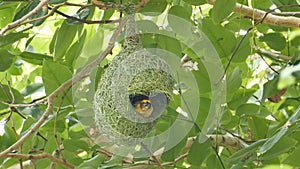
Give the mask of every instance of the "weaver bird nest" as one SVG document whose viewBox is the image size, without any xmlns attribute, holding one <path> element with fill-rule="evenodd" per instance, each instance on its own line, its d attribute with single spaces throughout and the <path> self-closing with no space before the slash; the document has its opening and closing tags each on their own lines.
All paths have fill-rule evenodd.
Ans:
<svg viewBox="0 0 300 169">
<path fill-rule="evenodd" d="M 168 103 L 172 98 L 172 94 L 174 83 L 174 79 L 167 63 L 159 57 L 142 48 L 137 34 L 132 34 L 132 30 L 137 31 L 131 17 L 128 22 L 126 30 L 125 43 L 121 51 L 113 60 L 101 78 L 94 98 L 95 121 L 99 133 L 104 135 L 113 141 L 125 144 L 135 144 L 147 135 L 155 125 L 161 115 L 164 111 Z M 141 108 L 142 105 L 135 104 L 139 101 L 146 106 Z M 150 111 L 143 113 L 142 111 Z"/>
</svg>

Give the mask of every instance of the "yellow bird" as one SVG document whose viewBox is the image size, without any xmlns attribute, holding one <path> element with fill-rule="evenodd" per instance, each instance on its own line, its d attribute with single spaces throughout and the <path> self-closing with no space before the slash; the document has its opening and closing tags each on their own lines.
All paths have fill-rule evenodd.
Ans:
<svg viewBox="0 0 300 169">
<path fill-rule="evenodd" d="M 134 96 L 131 100 L 131 102 L 136 112 L 143 116 L 143 117 L 147 117 L 146 118 L 150 116 L 153 112 L 153 107 L 151 103 L 151 102 L 147 96 L 141 95 L 138 95 Z"/>
</svg>

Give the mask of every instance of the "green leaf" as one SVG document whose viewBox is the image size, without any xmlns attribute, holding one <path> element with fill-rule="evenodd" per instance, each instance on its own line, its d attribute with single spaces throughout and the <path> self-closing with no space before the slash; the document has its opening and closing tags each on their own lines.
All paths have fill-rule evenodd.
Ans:
<svg viewBox="0 0 300 169">
<path fill-rule="evenodd" d="M 83 161 L 81 158 L 70 152 L 66 150 L 63 150 L 62 153 L 68 163 L 70 163 L 76 166 L 81 164 Z"/>
<path fill-rule="evenodd" d="M 42 74 L 42 78 L 45 88 L 46 94 L 49 95 L 54 91 L 61 85 L 68 80 L 72 78 L 72 72 L 65 66 L 58 63 L 48 62 L 50 61 L 44 61 L 43 64 Z M 70 93 L 70 90 L 66 96 L 65 96 L 63 105 L 68 105 L 72 103 L 71 91 Z M 64 94 L 64 91 L 63 93 L 57 98 L 61 98 Z M 59 103 L 59 100 L 61 99 L 57 99 L 57 103 Z"/>
<path fill-rule="evenodd" d="M 58 31 L 57 36 L 55 41 L 54 50 L 54 60 L 57 61 L 62 61 L 64 56 L 65 55 L 67 51 L 74 39 L 77 32 L 77 26 L 67 24 L 67 23 L 68 22 L 64 21 Z"/>
<path fill-rule="evenodd" d="M 109 20 L 113 15 L 115 11 L 115 9 L 113 8 L 105 10 L 104 11 L 103 15 L 102 20 Z"/>
<path fill-rule="evenodd" d="M 159 15 L 164 11 L 167 5 L 167 4 L 166 0 L 150 0 L 139 12 L 143 14 L 144 15 L 148 15 L 152 16 Z"/>
<path fill-rule="evenodd" d="M 81 20 L 86 20 L 90 14 L 90 9 L 88 8 L 81 8 L 83 9 L 79 9 L 73 17 L 77 18 Z M 66 20 L 67 23 L 71 25 L 81 24 L 83 23 L 76 20 L 67 18 L 69 19 Z"/>
<path fill-rule="evenodd" d="M 47 8 L 44 10 L 39 10 L 37 14 L 29 18 L 30 19 L 34 19 L 42 17 L 48 14 L 48 9 Z M 39 26 L 46 20 L 44 19 L 40 20 L 39 20 L 32 23 L 34 26 Z"/>
<path fill-rule="evenodd" d="M 44 60 L 50 61 L 54 60 L 52 59 L 54 58 L 48 55 L 38 53 L 28 52 L 26 51 L 19 54 L 19 55 L 22 59 L 23 60 L 29 63 L 37 65 L 42 65 Z"/>
<path fill-rule="evenodd" d="M 299 159 L 300 153 L 300 146 L 299 146 L 290 154 L 289 155 L 283 162 L 284 164 L 288 164 L 297 167 L 295 166 L 300 167 L 300 163 Z"/>
<path fill-rule="evenodd" d="M 222 165 L 220 164 L 220 160 L 218 158 L 216 154 L 211 154 L 213 155 L 210 155 L 206 161 L 206 165 L 208 169 L 223 169 Z"/>
<path fill-rule="evenodd" d="M 217 25 L 213 24 L 212 20 L 208 18 L 204 18 L 202 21 L 201 28 L 202 30 L 209 39 L 214 46 L 218 53 L 221 58 L 229 58 L 232 52 L 236 46 L 236 39 L 234 33 L 219 25 Z"/>
<path fill-rule="evenodd" d="M 50 4 L 57 4 L 62 3 L 67 1 L 65 0 L 50 0 L 49 3 Z"/>
<path fill-rule="evenodd" d="M 2 120 L 0 122 L 0 129 L 4 131 L 2 131 L 0 132 L 4 132 L 0 134 L 0 143 L 1 141 L 0 147 L 0 151 L 2 151 L 9 147 L 14 143 L 15 143 L 16 139 L 14 135 L 14 133 L 12 129 L 6 125 L 5 126 L 5 122 L 6 121 Z"/>
<path fill-rule="evenodd" d="M 209 111 L 211 103 L 211 100 L 207 98 L 201 97 L 200 98 L 200 104 L 198 113 L 196 121 L 196 123 L 201 129 L 204 124 L 205 124 L 206 120 L 206 119 L 208 116 Z"/>
<path fill-rule="evenodd" d="M 44 159 L 38 160 L 36 163 L 36 167 L 39 168 L 49 168 L 51 164 L 51 160 L 50 160 L 46 158 Z"/>
<path fill-rule="evenodd" d="M 31 84 L 26 86 L 26 87 L 22 92 L 23 95 L 25 96 L 29 96 L 37 92 L 42 91 L 43 91 L 44 87 L 43 89 L 44 85 L 41 83 L 35 83 Z"/>
<path fill-rule="evenodd" d="M 37 106 L 31 106 L 33 107 L 23 109 L 22 112 L 23 113 L 27 115 L 29 115 L 36 120 L 37 120 L 42 116 L 43 112 L 43 111 L 40 106 L 36 105 Z"/>
<path fill-rule="evenodd" d="M 249 55 L 250 55 L 251 51 L 251 46 L 250 42 L 251 36 L 247 36 L 243 41 L 241 45 L 233 57 L 232 62 L 238 63 L 245 62 Z M 236 40 L 240 43 L 242 39 L 242 37 L 240 37 Z"/>
<path fill-rule="evenodd" d="M 103 154 L 99 154 L 94 157 L 90 159 L 85 161 L 77 167 L 75 168 L 80 169 L 94 169 L 99 167 L 101 163 L 103 163 L 106 159 L 106 158 Z"/>
<path fill-rule="evenodd" d="M 142 34 L 149 33 L 155 33 L 159 31 L 159 27 L 154 22 L 150 20 L 138 20 L 140 21 L 136 21 L 137 26 L 139 30 L 139 32 L 140 30 Z"/>
<path fill-rule="evenodd" d="M 231 100 L 231 99 L 234 94 L 239 88 L 241 85 L 242 81 L 242 77 L 241 73 L 239 69 L 239 67 L 236 67 L 228 76 L 226 80 L 226 88 L 227 88 L 226 92 L 227 96 L 227 100 Z"/>
<path fill-rule="evenodd" d="M 218 24 L 219 23 L 229 15 L 233 10 L 236 4 L 236 0 L 216 0 L 212 10 L 211 13 L 214 23 Z"/>
<path fill-rule="evenodd" d="M 99 88 L 98 87 L 98 84 L 100 80 L 103 73 L 104 73 L 104 69 L 103 68 L 99 66 L 96 73 L 95 82 L 95 89 Z"/>
<path fill-rule="evenodd" d="M 246 103 L 250 98 L 256 90 L 255 91 L 255 87 L 250 88 L 252 89 L 240 89 L 236 92 L 234 94 L 232 98 L 228 104 L 228 107 L 233 110 L 235 110 L 241 105 Z"/>
<path fill-rule="evenodd" d="M 0 5 L 0 27 L 2 28 L 6 26 L 7 24 L 11 23 L 13 16 L 15 12 L 16 11 L 12 10 L 17 8 L 17 6 L 15 2 L 14 5 L 12 5 L 4 4 Z M 11 2 L 10 4 L 12 4 Z"/>
<path fill-rule="evenodd" d="M 190 164 L 200 166 L 203 162 L 208 156 L 210 152 L 211 144 L 210 145 L 210 140 L 208 139 L 204 142 L 203 143 L 199 143 L 198 138 L 199 137 L 197 137 L 190 149 L 190 150 L 188 154 L 187 160 Z"/>
<path fill-rule="evenodd" d="M 282 70 L 279 77 L 278 85 L 278 89 L 283 89 L 295 84 L 299 82 L 300 80 L 299 71 L 300 73 L 300 64 L 293 66 L 291 66 L 287 67 Z"/>
<path fill-rule="evenodd" d="M 269 151 L 265 153 L 262 157 L 263 160 L 267 160 L 270 159 L 275 158 L 284 153 L 286 153 L 294 147 L 296 146 L 297 142 L 298 141 L 292 138 L 286 137 L 282 137 Z"/>
<path fill-rule="evenodd" d="M 44 150 L 45 152 L 51 154 L 57 149 L 55 139 L 56 138 L 52 137 L 51 138 L 50 137 L 46 143 Z"/>
<path fill-rule="evenodd" d="M 182 53 L 180 42 L 176 39 L 168 36 L 162 35 L 158 35 L 158 46 L 162 49 L 164 49 L 171 52 L 177 56 L 181 56 L 181 51 Z"/>
<path fill-rule="evenodd" d="M 266 137 L 268 131 L 267 120 L 264 118 L 260 118 L 256 116 L 252 115 L 254 116 L 249 116 L 248 119 L 248 123 L 249 129 L 252 135 L 252 138 L 255 139 L 262 139 Z"/>
<path fill-rule="evenodd" d="M 30 12 L 34 10 L 34 8 L 38 5 L 40 1 L 36 0 L 32 0 L 34 1 L 28 1 L 30 2 L 26 5 L 14 16 L 13 21 L 15 21 L 21 18 Z M 48 9 L 47 8 L 43 8 L 36 11 L 35 15 L 34 15 L 28 18 L 30 19 L 30 20 L 41 17 L 47 14 L 48 13 Z M 33 22 L 34 27 L 35 26 L 38 26 L 42 24 L 43 23 L 45 19 L 41 20 L 40 20 Z"/>
<path fill-rule="evenodd" d="M 282 51 L 285 48 L 286 44 L 286 40 L 284 36 L 280 33 L 268 33 L 270 34 L 265 34 L 264 36 L 260 38 L 260 40 L 266 42 L 269 47 L 273 49 L 278 51 Z"/>
<path fill-rule="evenodd" d="M 169 127 L 169 137 L 167 140 L 165 148 L 168 149 L 167 151 L 162 154 L 162 160 L 167 161 L 173 161 L 182 150 L 186 144 L 187 139 L 186 134 L 187 134 L 185 129 L 186 129 L 185 125 L 187 125 L 183 122 L 178 122 L 177 124 L 173 125 L 171 126 L 173 127 Z M 178 136 L 186 136 L 178 143 L 177 144 L 178 139 Z M 175 132 L 177 133 L 177 135 L 171 134 Z"/>
<path fill-rule="evenodd" d="M 287 131 L 288 130 L 288 126 L 290 126 L 297 122 L 298 119 L 300 115 L 300 106 L 295 112 L 288 120 L 279 130 L 279 131 L 266 141 L 266 143 L 259 149 L 259 153 L 262 154 L 266 153 L 269 150 L 282 138 Z"/>
<path fill-rule="evenodd" d="M 23 134 L 23 132 L 28 130 L 36 121 L 31 117 L 27 117 L 27 119 L 23 121 L 23 124 L 22 129 L 20 133 Z"/>
<path fill-rule="evenodd" d="M 184 7 L 176 5 L 177 6 L 172 6 L 169 10 L 168 17 L 167 15 L 168 22 L 170 26 L 175 33 L 180 35 L 186 39 L 190 39 L 191 35 L 192 37 L 192 32 L 193 28 L 190 21 L 190 17 L 191 17 L 189 13 Z"/>
<path fill-rule="evenodd" d="M 83 150 L 87 151 L 88 149 L 88 145 L 85 141 L 73 139 L 67 139 L 63 141 L 64 149 L 70 151 L 70 152 L 74 152 L 78 150 Z"/>
<path fill-rule="evenodd" d="M 39 1 L 37 0 L 32 0 L 34 1 L 29 1 L 29 3 L 22 8 L 21 9 L 18 13 L 16 13 L 13 19 L 13 21 L 15 21 L 21 18 L 33 10 L 39 3 Z"/>
<path fill-rule="evenodd" d="M 0 100 L 4 101 L 5 102 L 11 102 L 12 97 L 10 93 L 11 93 L 11 91 L 14 96 L 14 103 L 20 103 L 24 100 L 24 96 L 17 90 L 11 87 L 6 86 L 8 85 L 3 85 L 3 83 L 1 88 L 0 86 Z M 0 110 L 6 108 L 8 108 L 8 105 L 1 103 L 0 104 Z"/>
<path fill-rule="evenodd" d="M 5 70 L 9 69 L 12 64 L 14 59 L 14 55 L 12 54 L 8 51 L 4 49 L 0 49 L 0 72 L 7 71 Z"/>
<path fill-rule="evenodd" d="M 237 108 L 236 113 L 236 115 L 240 116 L 245 115 L 254 115 L 258 113 L 260 109 L 260 106 L 256 104 L 252 103 L 245 103 L 247 104 L 243 104 Z"/>
<path fill-rule="evenodd" d="M 273 147 L 284 135 L 287 132 L 288 128 L 284 126 L 278 131 L 278 132 L 267 140 L 259 150 L 259 154 L 263 154 L 265 153 Z"/>
<path fill-rule="evenodd" d="M 170 8 L 168 13 L 171 15 L 178 16 L 176 17 L 182 18 L 188 21 L 189 21 L 191 16 L 187 10 L 183 7 L 178 5 L 174 5 L 176 6 L 173 6 Z M 181 26 L 183 26 L 182 24 Z"/>
<path fill-rule="evenodd" d="M 71 67 L 75 65 L 75 62 L 76 60 L 79 56 L 83 48 L 84 42 L 85 42 L 86 34 L 87 34 L 85 30 L 84 32 L 76 43 L 73 44 L 66 54 L 66 61 L 65 61 L 67 65 L 69 65 Z"/>
<path fill-rule="evenodd" d="M 244 160 L 251 157 L 252 156 L 256 156 L 256 152 L 258 147 L 262 145 L 266 140 L 259 140 L 254 143 L 253 143 L 247 147 L 235 153 L 231 156 L 228 158 L 229 162 L 235 164 L 239 163 Z M 249 162 L 251 162 L 250 160 Z"/>
<path fill-rule="evenodd" d="M 261 101 L 264 102 L 266 98 L 268 98 L 277 94 L 280 91 L 277 88 L 278 81 L 278 77 L 275 77 L 275 78 L 267 82 L 263 85 L 263 95 Z"/>
<path fill-rule="evenodd" d="M 11 159 L 7 158 L 7 161 L 6 159 L 3 165 L 2 164 L 3 168 L 11 168 L 13 166 L 17 165 L 19 162 L 19 160 L 15 158 L 9 158 Z"/>
<path fill-rule="evenodd" d="M 206 3 L 206 1 L 204 0 L 185 0 L 183 1 L 191 5 L 202 5 Z"/>
<path fill-rule="evenodd" d="M 16 33 L 11 33 L 4 36 L 5 37 L 0 38 L 0 47 L 8 45 L 13 43 L 25 37 L 28 37 L 29 34 L 27 33 L 20 32 Z"/>
</svg>

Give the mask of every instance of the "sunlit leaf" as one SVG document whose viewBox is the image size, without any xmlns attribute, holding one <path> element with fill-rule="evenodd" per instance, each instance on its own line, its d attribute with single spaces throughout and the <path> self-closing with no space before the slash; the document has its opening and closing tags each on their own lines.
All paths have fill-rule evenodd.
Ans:
<svg viewBox="0 0 300 169">
<path fill-rule="evenodd" d="M 70 25 L 65 21 L 58 30 L 57 35 L 55 42 L 54 49 L 54 60 L 61 61 L 63 60 L 63 58 L 67 51 L 74 39 L 77 32 L 77 26 L 75 25 Z"/>
<path fill-rule="evenodd" d="M 0 39 L 0 47 L 11 44 L 25 37 L 28 37 L 28 33 L 19 32 L 17 33 L 12 33 L 8 34 L 1 38 Z"/>
<path fill-rule="evenodd" d="M 28 52 L 26 51 L 19 54 L 19 55 L 21 58 L 23 60 L 30 63 L 38 65 L 42 65 L 44 60 L 52 61 L 53 59 L 54 58 L 48 55 L 38 53 Z"/>
<path fill-rule="evenodd" d="M 46 94 L 49 95 L 54 91 L 61 85 L 68 80 L 72 78 L 72 74 L 70 70 L 65 66 L 57 63 L 46 61 L 44 61 L 43 64 L 42 77 L 45 88 Z M 67 95 L 64 98 L 64 105 L 68 105 L 72 103 L 72 101 L 71 92 L 69 91 Z M 62 96 L 65 94 L 61 95 Z"/>
</svg>

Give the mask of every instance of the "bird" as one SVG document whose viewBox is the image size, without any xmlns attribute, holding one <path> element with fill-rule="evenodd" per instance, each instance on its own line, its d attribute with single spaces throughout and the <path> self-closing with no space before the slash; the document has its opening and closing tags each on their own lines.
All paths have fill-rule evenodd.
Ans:
<svg viewBox="0 0 300 169">
<path fill-rule="evenodd" d="M 133 106 L 135 110 L 135 112 L 141 115 L 146 118 L 150 117 L 153 112 L 154 109 L 153 108 L 151 101 L 148 96 L 142 95 L 136 95 L 134 96 L 130 99 L 131 103 Z"/>
</svg>

